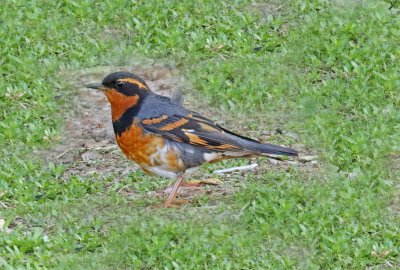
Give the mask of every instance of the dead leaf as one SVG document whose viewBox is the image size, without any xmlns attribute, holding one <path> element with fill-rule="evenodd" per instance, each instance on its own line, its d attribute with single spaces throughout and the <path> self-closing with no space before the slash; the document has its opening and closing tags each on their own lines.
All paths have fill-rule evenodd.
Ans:
<svg viewBox="0 0 400 270">
<path fill-rule="evenodd" d="M 382 251 L 372 251 L 371 254 L 372 256 L 377 257 L 383 258 L 387 256 L 390 252 L 389 250 L 384 250 Z"/>
</svg>

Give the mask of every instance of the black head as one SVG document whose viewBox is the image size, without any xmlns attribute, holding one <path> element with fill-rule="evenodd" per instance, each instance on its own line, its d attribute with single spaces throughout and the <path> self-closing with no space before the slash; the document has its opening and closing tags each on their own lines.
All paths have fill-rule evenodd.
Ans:
<svg viewBox="0 0 400 270">
<path fill-rule="evenodd" d="M 142 78 L 132 73 L 126 72 L 116 72 L 108 75 L 103 79 L 101 83 L 88 84 L 86 87 L 91 88 L 102 90 L 106 92 L 111 91 L 115 91 L 126 96 L 142 95 L 146 95 L 150 91 L 148 86 Z"/>
</svg>

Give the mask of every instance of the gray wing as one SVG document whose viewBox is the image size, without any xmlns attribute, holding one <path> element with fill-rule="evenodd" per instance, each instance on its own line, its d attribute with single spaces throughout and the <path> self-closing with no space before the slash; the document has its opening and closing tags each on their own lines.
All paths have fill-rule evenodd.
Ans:
<svg viewBox="0 0 400 270">
<path fill-rule="evenodd" d="M 184 116 L 189 114 L 189 111 L 182 106 L 173 101 L 169 98 L 161 95 L 152 94 L 144 99 L 139 112 L 138 113 L 137 117 L 139 121 L 146 119 L 157 117 L 164 115 L 180 115 Z"/>
</svg>

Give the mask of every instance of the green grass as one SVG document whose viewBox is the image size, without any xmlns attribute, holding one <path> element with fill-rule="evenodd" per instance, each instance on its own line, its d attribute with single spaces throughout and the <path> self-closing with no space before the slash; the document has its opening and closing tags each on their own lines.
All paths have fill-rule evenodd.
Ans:
<svg viewBox="0 0 400 270">
<path fill-rule="evenodd" d="M 0 49 L 1 76 L 0 87 L 0 216 L 12 232 L 0 232 L 0 268 L 11 269 L 347 269 L 398 269 L 400 265 L 400 216 L 398 211 L 399 191 L 398 157 L 400 149 L 400 46 L 399 1 L 361 1 L 287 0 L 255 4 L 251 1 L 158 1 L 140 1 L 133 3 L 126 1 L 31 1 L 28 6 L 24 1 L 5 1 L 1 7 Z M 300 135 L 298 146 L 319 154 L 321 168 L 306 172 L 296 166 L 256 174 L 246 173 L 239 193 L 221 198 L 201 197 L 191 206 L 179 210 L 149 209 L 144 206 L 157 203 L 148 198 L 127 197 L 114 191 L 128 184 L 141 194 L 167 183 L 159 178 L 156 184 L 139 172 L 130 175 L 120 183 L 94 175 L 89 180 L 74 176 L 62 181 L 63 166 L 43 163 L 33 152 L 57 144 L 64 114 L 73 109 L 69 101 L 75 87 L 61 73 L 97 66 L 130 64 L 138 56 L 177 64 L 196 90 L 195 95 L 211 108 L 232 116 L 232 122 L 249 119 L 244 128 L 259 131 L 283 127 Z"/>
</svg>

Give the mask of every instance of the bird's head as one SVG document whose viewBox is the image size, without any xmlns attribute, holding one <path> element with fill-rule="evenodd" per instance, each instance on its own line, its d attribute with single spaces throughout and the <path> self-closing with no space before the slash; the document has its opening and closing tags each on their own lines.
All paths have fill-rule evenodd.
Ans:
<svg viewBox="0 0 400 270">
<path fill-rule="evenodd" d="M 116 95 L 117 96 L 122 95 L 128 97 L 137 95 L 144 96 L 150 92 L 149 88 L 145 82 L 142 78 L 132 73 L 126 72 L 116 72 L 108 75 L 103 79 L 101 83 L 92 83 L 85 85 L 86 87 L 100 90 L 104 92 L 109 99 Z"/>
<path fill-rule="evenodd" d="M 96 89 L 104 92 L 111 105 L 112 109 L 113 117 L 113 121 L 119 118 L 123 112 L 136 105 L 152 92 L 142 78 L 134 74 L 127 72 L 116 72 L 108 75 L 103 79 L 101 83 L 92 83 L 85 85 L 88 88 Z"/>
</svg>

